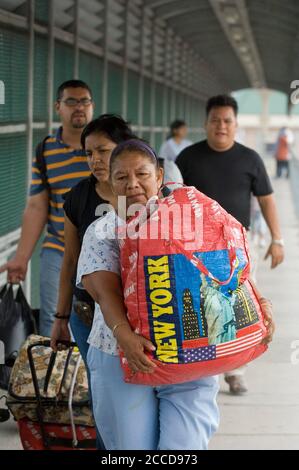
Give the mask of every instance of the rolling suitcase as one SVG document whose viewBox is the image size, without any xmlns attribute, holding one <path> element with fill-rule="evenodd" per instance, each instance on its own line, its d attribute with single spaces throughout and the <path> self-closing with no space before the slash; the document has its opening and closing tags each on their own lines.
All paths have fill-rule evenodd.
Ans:
<svg viewBox="0 0 299 470">
<path fill-rule="evenodd" d="M 70 343 L 70 349 L 54 353 L 50 347 L 50 339 L 32 335 L 24 342 L 13 368 L 9 385 L 9 394 L 7 400 L 7 406 L 17 421 L 21 439 L 24 449 L 39 450 L 95 449 L 95 441 L 96 433 L 93 419 L 89 404 L 88 383 L 86 370 L 78 349 L 75 343 Z"/>
</svg>

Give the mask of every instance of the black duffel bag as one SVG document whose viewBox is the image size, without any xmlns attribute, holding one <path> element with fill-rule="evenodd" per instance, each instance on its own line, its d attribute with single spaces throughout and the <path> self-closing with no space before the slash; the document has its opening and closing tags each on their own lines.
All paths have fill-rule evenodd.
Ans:
<svg viewBox="0 0 299 470">
<path fill-rule="evenodd" d="M 32 311 L 26 299 L 23 291 L 21 285 L 19 285 L 15 294 L 12 284 L 6 284 L 0 292 L 0 332 L 1 350 L 5 357 L 0 357 L 0 388 L 7 389 L 12 366 L 20 348 L 23 343 L 30 334 L 36 333 L 36 326 Z"/>
</svg>

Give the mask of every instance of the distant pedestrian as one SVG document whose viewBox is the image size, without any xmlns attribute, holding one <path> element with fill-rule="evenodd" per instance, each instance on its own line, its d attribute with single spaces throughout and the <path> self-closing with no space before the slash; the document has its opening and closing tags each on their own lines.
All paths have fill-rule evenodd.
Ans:
<svg viewBox="0 0 299 470">
<path fill-rule="evenodd" d="M 279 132 L 275 149 L 276 167 L 276 177 L 279 178 L 282 176 L 284 170 L 286 170 L 286 178 L 290 177 L 289 176 L 289 161 L 291 157 L 291 152 L 292 136 L 286 127 L 282 127 Z"/>
<path fill-rule="evenodd" d="M 193 143 L 190 140 L 186 139 L 188 133 L 188 129 L 185 121 L 181 120 L 176 120 L 170 124 L 170 133 L 166 141 L 162 145 L 159 152 L 160 157 L 174 162 L 181 151 L 182 151 Z"/>
</svg>

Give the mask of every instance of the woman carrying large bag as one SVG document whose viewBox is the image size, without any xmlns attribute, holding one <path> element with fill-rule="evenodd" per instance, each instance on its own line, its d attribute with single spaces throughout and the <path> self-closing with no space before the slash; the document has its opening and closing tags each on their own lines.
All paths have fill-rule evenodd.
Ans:
<svg viewBox="0 0 299 470">
<path fill-rule="evenodd" d="M 178 374 L 168 376 L 168 381 L 159 382 L 164 365 L 157 357 L 158 341 L 164 339 L 169 353 L 173 337 L 169 328 L 161 330 L 154 342 L 149 330 L 147 335 L 146 330 L 148 323 L 146 317 L 137 327 L 133 322 L 133 310 L 148 312 L 153 306 L 157 317 L 162 313 L 171 315 L 171 305 L 163 305 L 167 311 L 159 311 L 161 299 L 171 298 L 169 293 L 149 293 L 150 303 L 146 295 L 146 284 L 125 283 L 131 273 L 139 274 L 143 265 L 143 273 L 149 268 L 150 274 L 160 276 L 148 280 L 149 291 L 160 282 L 166 290 L 174 275 L 163 258 L 172 255 L 170 244 L 163 253 L 155 252 L 152 265 L 144 263 L 145 259 L 137 244 L 137 249 L 128 250 L 127 261 L 123 256 L 120 264 L 120 252 L 126 244 L 126 239 L 119 239 L 117 227 L 126 226 L 126 218 L 110 211 L 106 216 L 89 227 L 84 238 L 78 266 L 77 285 L 86 288 L 96 302 L 95 316 L 90 338 L 90 346 L 87 359 L 91 375 L 94 416 L 107 449 L 164 449 L 206 449 L 210 438 L 218 427 L 219 418 L 216 400 L 218 389 L 218 377 L 199 374 L 198 378 L 180 378 Z M 116 195 L 125 197 L 127 204 L 131 209 L 135 203 L 145 207 L 150 198 L 157 196 L 162 183 L 163 174 L 153 150 L 143 141 L 135 140 L 120 144 L 113 152 L 110 161 L 110 177 L 113 190 Z M 262 300 L 257 292 L 260 303 L 259 319 L 266 323 L 258 343 L 271 341 L 273 332 L 270 304 Z M 235 250 L 229 250 L 232 263 L 227 263 L 230 281 L 235 274 Z M 189 292 L 183 293 L 189 317 L 188 325 L 192 327 L 191 303 Z M 160 240 L 147 240 L 143 247 L 147 256 Z M 129 369 L 131 383 L 125 383 L 121 365 Z M 194 263 L 200 262 L 207 267 L 208 261 L 195 256 Z M 189 364 L 182 364 L 182 373 L 188 369 Z M 228 334 L 232 333 L 235 325 L 231 322 Z M 206 294 L 207 302 L 206 309 L 209 310 L 208 300 L 212 297 Z M 214 273 L 214 278 L 223 282 L 220 276 Z M 122 362 L 118 359 L 119 350 L 122 351 Z M 135 302 L 129 303 L 130 296 L 135 297 Z M 135 375 L 137 384 L 133 383 Z"/>
</svg>

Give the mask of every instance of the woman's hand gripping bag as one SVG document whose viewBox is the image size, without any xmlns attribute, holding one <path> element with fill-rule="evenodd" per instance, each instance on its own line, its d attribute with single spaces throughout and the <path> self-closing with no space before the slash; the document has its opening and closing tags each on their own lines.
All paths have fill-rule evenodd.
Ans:
<svg viewBox="0 0 299 470">
<path fill-rule="evenodd" d="M 183 187 L 173 191 L 170 196 L 156 201 L 155 210 L 151 210 L 151 216 L 139 215 L 129 221 L 120 236 L 122 275 L 125 302 L 129 321 L 135 332 L 151 340 L 157 350 L 148 355 L 158 365 L 153 373 L 132 372 L 121 351 L 121 362 L 126 382 L 139 384 L 158 385 L 184 382 L 229 371 L 244 365 L 261 355 L 268 347 L 260 342 L 267 334 L 260 305 L 249 279 L 250 267 L 246 231 L 238 221 L 224 210 L 218 203 L 192 187 Z"/>
</svg>

